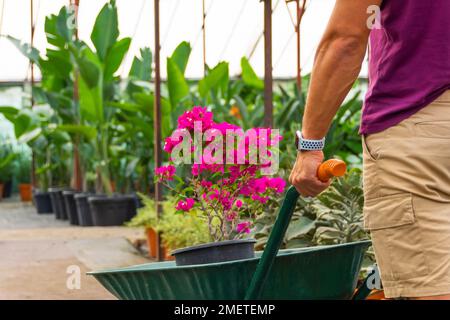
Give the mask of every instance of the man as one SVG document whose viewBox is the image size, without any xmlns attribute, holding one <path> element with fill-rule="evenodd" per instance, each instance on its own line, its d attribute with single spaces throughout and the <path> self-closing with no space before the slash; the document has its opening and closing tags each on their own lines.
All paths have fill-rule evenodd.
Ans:
<svg viewBox="0 0 450 320">
<path fill-rule="evenodd" d="M 316 177 L 316 169 L 323 160 L 323 140 L 338 109 L 358 75 L 364 58 L 369 37 L 369 84 L 363 111 L 360 132 L 363 138 L 364 182 L 365 205 L 364 210 L 364 225 L 370 232 L 386 298 L 450 299 L 450 28 L 450 0 L 338 0 L 316 55 L 300 138 L 298 156 L 289 180 L 303 196 L 315 196 L 328 187 L 329 183 L 322 183 Z M 380 8 L 380 25 L 370 29 L 370 10 L 374 5 Z"/>
</svg>

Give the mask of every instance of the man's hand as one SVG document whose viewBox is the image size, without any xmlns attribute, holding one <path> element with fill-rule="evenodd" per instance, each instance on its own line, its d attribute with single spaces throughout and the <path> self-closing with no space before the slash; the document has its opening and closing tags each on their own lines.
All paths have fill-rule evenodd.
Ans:
<svg viewBox="0 0 450 320">
<path fill-rule="evenodd" d="M 289 179 L 290 182 L 302 196 L 309 196 L 313 197 L 319 194 L 323 191 L 330 185 L 331 181 L 325 182 L 321 182 L 317 177 L 317 172 L 318 168 L 323 161 L 324 156 L 322 151 L 302 151 L 298 153 L 296 162 L 291 172 Z"/>
</svg>

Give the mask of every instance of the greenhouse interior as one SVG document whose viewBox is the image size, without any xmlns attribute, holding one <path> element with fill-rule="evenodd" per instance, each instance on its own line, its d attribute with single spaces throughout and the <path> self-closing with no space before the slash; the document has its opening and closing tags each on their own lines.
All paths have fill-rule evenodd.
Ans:
<svg viewBox="0 0 450 320">
<path fill-rule="evenodd" d="M 387 229 L 364 217 L 367 211 L 382 210 L 381 201 L 371 207 L 363 200 L 375 192 L 362 181 L 373 179 L 367 166 L 380 160 L 374 157 L 376 138 L 361 141 L 368 123 L 380 114 L 363 115 L 364 106 L 388 101 L 375 94 L 384 72 L 372 75 L 373 61 L 390 48 L 376 51 L 376 30 L 371 30 L 371 47 L 367 46 L 368 30 L 361 45 L 352 40 L 334 41 L 342 27 L 370 19 L 383 0 L 363 0 L 343 23 L 335 21 L 351 0 L 0 0 L 0 225 L 0 300 L 280 300 L 321 300 L 325 299 L 376 300 L 410 296 L 412 291 L 397 289 L 395 268 L 384 261 L 380 237 Z M 392 0 L 386 0 L 380 10 L 386 36 L 391 25 Z M 334 111 L 313 111 L 326 104 L 333 104 Z M 412 253 L 404 253 L 406 263 L 418 258 Z M 197 309 L 187 307 L 178 314 L 192 314 Z M 303 175 L 308 165 L 313 166 L 311 177 Z M 410 168 L 398 169 L 398 175 L 410 173 Z M 389 67 L 386 56 L 378 70 Z M 271 313 L 271 305 L 256 312 Z M 425 289 L 412 297 L 430 295 Z"/>
</svg>

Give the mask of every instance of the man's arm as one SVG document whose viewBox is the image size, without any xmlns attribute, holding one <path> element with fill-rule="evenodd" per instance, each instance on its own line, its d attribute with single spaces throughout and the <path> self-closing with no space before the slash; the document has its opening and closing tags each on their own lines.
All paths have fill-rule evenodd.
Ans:
<svg viewBox="0 0 450 320">
<path fill-rule="evenodd" d="M 337 0 L 329 22 L 318 48 L 311 76 L 311 81 L 303 119 L 302 136 L 307 139 L 320 139 L 325 136 L 337 111 L 357 78 L 365 55 L 368 39 L 370 32 L 367 22 L 371 14 L 367 13 L 368 7 L 372 5 L 381 5 L 382 0 Z M 319 151 L 303 151 L 298 153 L 298 157 L 290 176 L 290 181 L 303 196 L 315 196 L 328 187 L 329 183 L 320 182 L 316 176 L 317 168 L 323 160 L 323 153 Z"/>
</svg>

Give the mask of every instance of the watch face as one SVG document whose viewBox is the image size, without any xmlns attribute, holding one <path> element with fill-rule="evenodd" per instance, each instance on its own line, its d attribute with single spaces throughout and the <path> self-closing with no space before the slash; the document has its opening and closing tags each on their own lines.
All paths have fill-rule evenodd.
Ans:
<svg viewBox="0 0 450 320">
<path fill-rule="evenodd" d="M 295 143 L 296 149 L 299 149 L 299 140 L 300 142 L 299 137 L 299 132 L 297 131 L 295 135 Z"/>
</svg>

